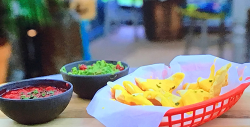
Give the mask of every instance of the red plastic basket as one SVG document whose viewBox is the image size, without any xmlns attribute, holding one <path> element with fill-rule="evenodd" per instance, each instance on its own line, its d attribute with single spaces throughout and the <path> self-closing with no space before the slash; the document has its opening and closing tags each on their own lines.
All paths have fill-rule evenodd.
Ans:
<svg viewBox="0 0 250 127">
<path fill-rule="evenodd" d="M 244 83 L 239 86 L 236 88 L 218 97 L 199 103 L 179 108 L 172 109 L 166 112 L 162 121 L 159 126 L 160 127 L 194 127 L 199 126 L 221 115 L 227 111 L 234 105 L 235 105 L 242 95 L 244 91 L 250 84 L 250 82 L 246 83 Z M 184 114 L 188 112 L 193 112 L 191 116 L 186 118 L 185 119 Z M 181 118 L 177 120 L 173 120 L 173 116 L 175 116 L 177 115 Z M 198 110 L 203 112 L 199 114 L 198 115 Z M 209 106 L 211 110 L 207 110 Z M 250 77 L 246 79 L 246 80 L 250 79 Z"/>
</svg>

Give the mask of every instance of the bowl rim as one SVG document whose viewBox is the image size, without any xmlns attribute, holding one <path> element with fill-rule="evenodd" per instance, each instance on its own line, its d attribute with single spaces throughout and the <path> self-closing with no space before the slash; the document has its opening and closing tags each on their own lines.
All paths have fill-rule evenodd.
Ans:
<svg viewBox="0 0 250 127">
<path fill-rule="evenodd" d="M 67 83 L 71 86 L 69 89 L 64 92 L 60 94 L 48 97 L 43 98 L 31 99 L 24 100 L 16 99 L 10 99 L 4 98 L 0 96 L 1 101 L 2 100 L 9 101 L 24 102 L 34 102 L 38 101 L 49 100 L 57 98 L 64 95 L 64 94 L 68 93 L 72 91 L 73 94 L 73 87 L 72 83 L 68 82 L 68 81 L 53 79 L 27 79 L 25 80 L 24 80 L 12 82 L 7 83 L 1 86 L 0 85 L 0 89 L 2 89 L 2 87 L 7 87 L 5 86 L 12 85 L 17 83 L 21 83 L 35 81 L 55 81 Z"/>
<path fill-rule="evenodd" d="M 119 74 L 129 70 L 130 66 L 126 63 L 122 61 L 120 61 L 121 63 L 126 65 L 126 68 L 124 70 L 117 72 L 113 74 L 109 74 L 97 75 L 70 75 L 67 73 L 61 71 L 61 70 L 60 68 L 60 73 L 66 75 L 76 77 L 97 77 L 110 76 Z M 100 60 L 80 60 L 82 61 L 77 61 L 70 63 L 67 64 L 61 67 L 61 68 L 74 64 L 82 62 L 89 62 L 102 61 Z M 111 60 L 105 60 L 103 61 L 112 62 L 117 62 L 119 61 Z"/>
</svg>

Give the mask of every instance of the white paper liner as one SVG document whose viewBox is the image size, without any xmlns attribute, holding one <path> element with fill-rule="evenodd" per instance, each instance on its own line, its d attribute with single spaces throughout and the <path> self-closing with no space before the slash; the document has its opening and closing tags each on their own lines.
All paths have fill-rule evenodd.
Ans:
<svg viewBox="0 0 250 127">
<path fill-rule="evenodd" d="M 90 103 L 87 108 L 87 113 L 99 120 L 103 124 L 108 127 L 158 127 L 161 121 L 168 121 L 168 118 L 163 118 L 164 114 L 171 108 L 169 107 L 155 106 L 131 106 L 123 104 L 117 101 L 111 100 L 111 96 L 110 89 L 107 85 L 97 92 L 95 96 Z M 183 82 L 177 89 L 172 92 L 176 95 L 176 91 L 182 89 L 182 85 L 187 82 L 191 83 L 197 81 L 198 77 L 208 78 L 210 73 L 210 68 L 214 61 L 216 57 L 211 55 L 195 55 L 191 56 L 178 56 L 172 60 L 170 64 L 170 68 L 163 64 L 156 64 L 145 66 L 140 67 L 134 72 L 130 74 L 115 81 L 116 84 L 122 85 L 123 81 L 130 81 L 135 84 L 134 77 L 149 79 L 147 78 L 156 78 L 163 79 L 167 78 L 173 74 L 177 72 L 181 72 L 185 73 L 185 78 Z M 250 76 L 250 64 L 239 64 L 231 62 L 232 66 L 229 70 L 228 74 L 229 78 L 229 82 L 228 86 L 222 88 L 221 94 L 227 93 L 229 91 L 237 87 L 245 81 L 239 81 L 239 74 L 241 73 L 245 66 L 247 66 L 246 70 L 245 68 L 243 79 Z M 230 63 L 230 61 L 218 58 L 215 65 L 215 69 L 216 71 L 226 64 Z M 172 116 L 172 120 L 177 120 L 181 119 L 181 115 Z M 210 106 L 206 108 L 207 113 L 214 108 Z M 202 114 L 204 110 L 197 110 L 195 114 Z M 193 114 L 189 115 L 185 113 L 184 118 L 191 117 L 193 116 Z M 222 103 L 220 103 L 215 108 L 220 108 Z M 224 103 L 224 105 L 229 102 L 227 99 Z M 188 121 L 183 124 L 190 124 Z M 195 122 L 200 120 L 202 119 L 196 119 Z M 207 117 L 211 117 L 206 115 L 205 120 Z M 176 126 L 181 126 L 179 125 L 173 125 Z"/>
</svg>

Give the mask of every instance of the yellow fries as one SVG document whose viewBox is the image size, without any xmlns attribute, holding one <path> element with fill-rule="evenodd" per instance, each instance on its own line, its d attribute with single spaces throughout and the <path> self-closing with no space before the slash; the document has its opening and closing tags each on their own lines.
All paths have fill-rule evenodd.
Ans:
<svg viewBox="0 0 250 127">
<path fill-rule="evenodd" d="M 209 92 L 211 96 L 211 98 L 216 97 L 220 95 L 221 89 L 222 87 L 227 85 L 227 80 L 226 82 L 225 78 L 227 74 L 229 69 L 232 65 L 230 62 L 229 64 L 228 64 L 224 66 L 216 72 L 215 79 L 215 80 Z"/>
<path fill-rule="evenodd" d="M 192 90 L 200 89 L 198 83 L 197 82 L 195 83 L 187 83 L 183 85 L 183 89 L 187 89 L 185 90 L 190 89 L 194 89 Z"/>
<path fill-rule="evenodd" d="M 176 92 L 181 96 L 181 101 L 183 105 L 184 106 L 193 104 L 204 101 L 208 99 L 209 99 L 210 95 L 209 93 L 201 89 L 195 90 L 190 89 L 186 90 L 180 90 Z"/>
<path fill-rule="evenodd" d="M 210 68 L 210 73 L 209 78 L 205 79 L 201 77 L 198 78 L 197 83 L 199 87 L 200 88 L 208 92 L 209 92 L 210 89 L 214 81 L 215 76 L 214 72 L 215 74 L 215 63 L 217 59 L 216 57 L 213 64 Z"/>
<path fill-rule="evenodd" d="M 146 91 L 155 91 L 160 92 L 164 91 L 171 92 L 177 88 L 183 80 L 185 76 L 185 74 L 183 73 L 176 73 L 167 79 L 159 80 L 161 79 L 149 79 L 135 78 L 136 83 L 141 90 Z"/>
<path fill-rule="evenodd" d="M 135 78 L 136 85 L 129 81 L 124 81 L 123 84 L 124 87 L 120 86 L 122 85 L 115 84 L 112 82 L 108 82 L 107 85 L 111 88 L 111 92 L 112 98 L 122 103 L 130 105 L 153 105 L 152 100 L 157 101 L 159 102 L 161 106 L 172 107 L 179 107 L 183 105 L 180 101 L 181 99 L 182 98 L 171 93 L 172 91 L 178 87 L 183 80 L 185 76 L 185 74 L 181 73 L 177 73 L 166 79 L 161 80 L 159 79 L 149 79 Z"/>
<path fill-rule="evenodd" d="M 172 91 L 176 89 L 180 84 L 183 80 L 185 76 L 185 74 L 183 73 L 175 73 L 175 74 L 168 78 L 164 80 L 165 82 L 165 84 L 161 84 L 160 86 L 166 91 L 170 91 L 168 92 L 172 93 Z"/>
<path fill-rule="evenodd" d="M 114 84 L 113 82 L 108 82 L 107 84 L 111 89 L 111 97 L 114 98 L 115 98 L 115 90 L 124 90 L 124 88 L 122 86 Z"/>
<path fill-rule="evenodd" d="M 125 81 L 124 80 L 123 85 L 128 92 L 128 93 L 132 94 L 139 93 L 143 93 L 143 92 L 138 86 L 133 84 L 133 83 L 129 81 Z"/>
<path fill-rule="evenodd" d="M 144 91 L 146 92 L 139 94 L 135 94 L 137 95 L 141 95 L 150 100 L 156 99 L 154 100 L 156 100 L 160 103 L 161 103 L 162 106 L 169 107 L 174 107 L 175 105 L 173 101 L 169 99 L 167 99 L 164 95 L 159 92 L 151 91 Z"/>
<path fill-rule="evenodd" d="M 111 94 L 113 98 L 118 101 L 125 104 L 130 105 L 146 105 L 155 106 L 176 107 L 180 107 L 189 105 L 201 102 L 219 96 L 222 88 L 228 85 L 228 72 L 232 65 L 231 63 L 228 64 L 222 67 L 215 73 L 215 66 L 216 58 L 214 62 L 210 68 L 210 73 L 208 78 L 198 77 L 196 82 L 190 83 L 185 83 L 182 87 L 183 90 L 178 90 L 177 92 L 179 96 L 173 94 L 172 92 L 183 82 L 185 75 L 184 73 L 175 73 L 170 77 L 166 79 L 155 79 L 149 78 L 151 79 L 135 78 L 136 85 L 129 81 L 123 81 L 123 88 L 121 85 L 115 84 L 112 82 L 108 82 L 108 85 L 111 89 Z M 243 74 L 239 77 L 240 82 L 242 80 Z"/>
<path fill-rule="evenodd" d="M 146 91 L 158 91 L 159 93 L 160 89 L 160 87 L 156 85 L 158 84 L 152 85 L 151 84 L 155 82 L 151 82 L 154 80 L 147 79 L 149 80 L 140 78 L 135 78 L 136 83 L 141 90 Z"/>
<path fill-rule="evenodd" d="M 110 82 L 108 82 L 108 86 L 111 87 L 111 91 L 114 95 L 114 98 L 118 101 L 125 104 L 132 105 L 154 105 L 151 102 L 144 97 L 140 95 L 132 95 L 127 92 L 123 87 L 119 85 L 115 85 L 114 83 Z"/>
<path fill-rule="evenodd" d="M 211 79 L 207 78 L 209 79 L 204 79 L 200 77 L 198 79 L 198 84 L 199 88 L 200 88 L 208 92 L 209 92 L 212 85 L 214 81 L 214 79 Z"/>
</svg>

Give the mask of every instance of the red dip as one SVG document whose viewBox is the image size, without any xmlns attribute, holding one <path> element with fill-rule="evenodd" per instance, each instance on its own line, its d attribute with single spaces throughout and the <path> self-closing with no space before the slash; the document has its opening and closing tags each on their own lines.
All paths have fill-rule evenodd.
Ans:
<svg viewBox="0 0 250 127">
<path fill-rule="evenodd" d="M 52 96 L 60 94 L 66 91 L 66 89 L 53 87 L 51 86 L 41 86 L 37 87 L 29 86 L 30 87 L 26 87 L 12 90 L 8 91 L 1 95 L 3 96 L 0 97 L 10 99 L 20 99 L 18 100 L 32 99 L 43 98 Z"/>
</svg>

